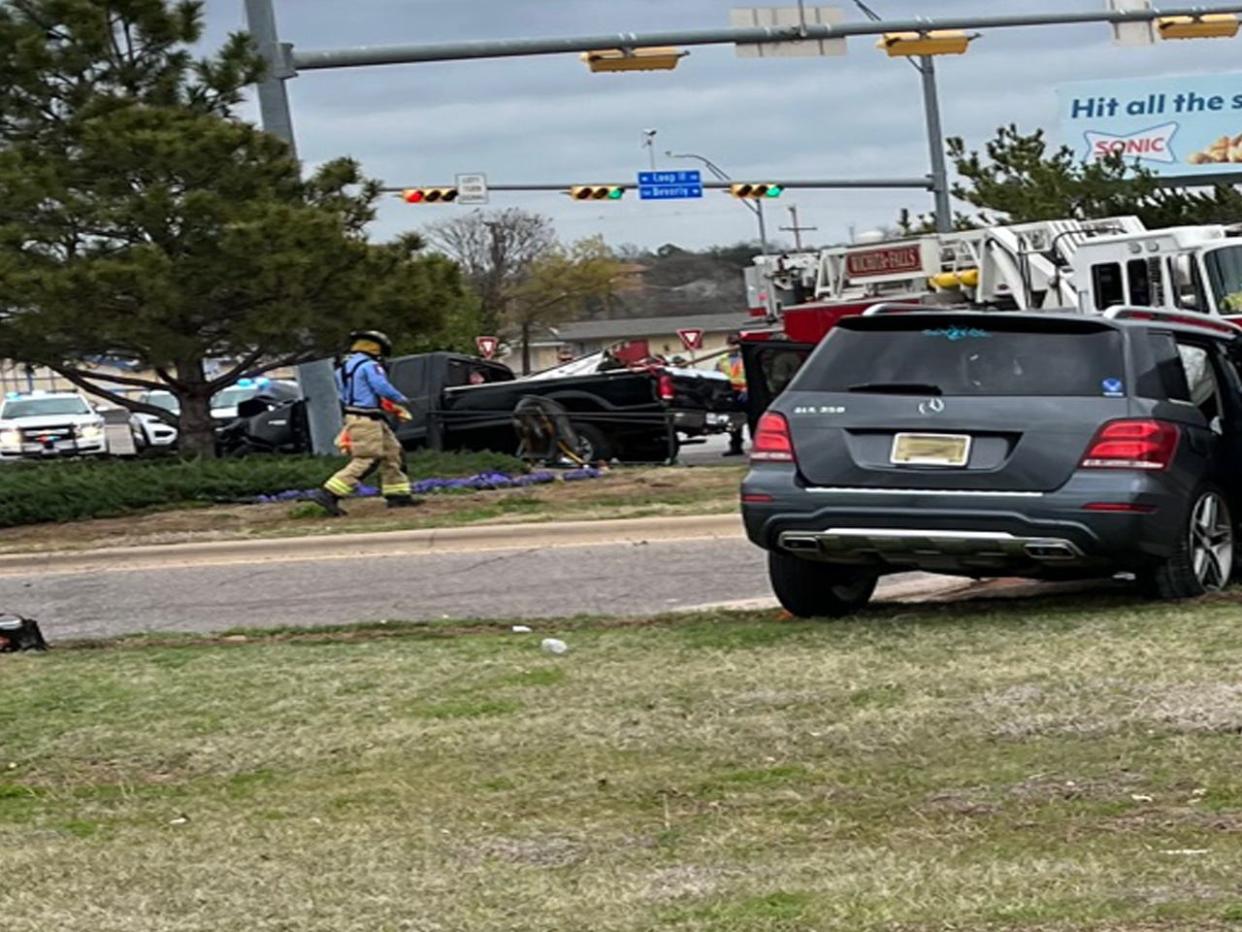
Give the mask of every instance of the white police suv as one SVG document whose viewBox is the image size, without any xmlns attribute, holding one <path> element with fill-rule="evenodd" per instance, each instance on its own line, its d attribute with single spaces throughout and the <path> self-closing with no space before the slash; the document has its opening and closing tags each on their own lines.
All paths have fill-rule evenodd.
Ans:
<svg viewBox="0 0 1242 932">
<path fill-rule="evenodd" d="M 101 455 L 107 451 L 103 418 L 94 410 L 83 395 L 75 392 L 49 392 L 35 391 L 28 393 L 7 393 L 0 403 L 0 460 L 7 460 L 82 455 Z"/>
</svg>

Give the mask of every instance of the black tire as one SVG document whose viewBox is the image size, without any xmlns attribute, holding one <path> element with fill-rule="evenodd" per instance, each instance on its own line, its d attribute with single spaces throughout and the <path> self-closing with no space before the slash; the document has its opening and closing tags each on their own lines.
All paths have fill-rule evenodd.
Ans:
<svg viewBox="0 0 1242 932">
<path fill-rule="evenodd" d="M 875 572 L 862 567 L 839 566 L 800 558 L 770 550 L 769 555 L 769 576 L 773 590 L 782 606 L 793 615 L 800 618 L 830 617 L 839 618 L 856 612 L 867 604 L 875 590 L 879 578 Z"/>
<path fill-rule="evenodd" d="M 596 425 L 581 423 L 575 423 L 573 427 L 578 439 L 577 454 L 588 463 L 605 462 L 611 461 L 614 455 L 612 443 L 609 437 Z"/>
<path fill-rule="evenodd" d="M 1174 553 L 1162 563 L 1138 575 L 1139 586 L 1148 597 L 1169 600 L 1193 598 L 1225 588 L 1232 578 L 1236 543 L 1231 512 L 1223 492 L 1214 485 L 1202 485 L 1192 497 Z"/>
</svg>

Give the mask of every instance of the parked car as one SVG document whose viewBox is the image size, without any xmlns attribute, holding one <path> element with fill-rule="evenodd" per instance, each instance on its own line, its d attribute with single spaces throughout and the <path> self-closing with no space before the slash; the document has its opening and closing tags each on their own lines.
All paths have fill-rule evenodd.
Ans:
<svg viewBox="0 0 1242 932">
<path fill-rule="evenodd" d="M 579 454 L 586 460 L 662 461 L 676 456 L 679 432 L 691 436 L 724 431 L 746 417 L 735 404 L 730 383 L 724 374 L 665 366 L 623 366 L 601 370 L 591 358 L 518 379 L 506 365 L 460 354 L 438 352 L 393 359 L 388 366 L 392 382 L 413 401 L 414 420 L 398 425 L 397 436 L 408 449 L 428 444 L 434 448 L 486 450 L 515 453 L 519 441 L 513 426 L 513 412 L 524 397 L 548 398 L 567 411 L 580 444 Z"/>
<path fill-rule="evenodd" d="M 104 420 L 83 395 L 76 392 L 51 392 L 35 391 L 27 393 L 12 392 L 6 395 L 0 405 L 0 460 L 35 459 L 80 455 L 101 455 L 107 452 Z"/>
<path fill-rule="evenodd" d="M 280 399 L 294 400 L 301 396 L 295 382 L 258 378 L 240 380 L 235 384 L 219 391 L 212 397 L 211 414 L 219 429 L 230 424 L 238 418 L 238 405 L 263 393 Z M 135 413 L 130 417 L 138 447 L 170 448 L 176 444 L 178 429 L 152 414 Z M 162 390 L 144 392 L 138 399 L 175 414 L 179 414 L 179 401 L 173 393 Z"/>
<path fill-rule="evenodd" d="M 865 605 L 883 574 L 914 569 L 973 577 L 1087 578 L 1132 573 L 1146 593 L 1163 598 L 1190 597 L 1221 589 L 1231 581 L 1242 478 L 1242 385 L 1238 371 L 1242 330 L 1226 321 L 1188 314 L 1117 308 L 1104 315 L 949 312 L 877 313 L 840 322 L 757 423 L 751 470 L 742 485 L 742 510 L 749 538 L 768 552 L 771 583 L 781 604 L 798 617 L 843 615 Z"/>
</svg>

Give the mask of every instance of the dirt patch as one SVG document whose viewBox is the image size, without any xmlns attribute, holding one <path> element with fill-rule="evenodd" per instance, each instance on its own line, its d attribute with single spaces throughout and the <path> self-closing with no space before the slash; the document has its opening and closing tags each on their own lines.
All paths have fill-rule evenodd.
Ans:
<svg viewBox="0 0 1242 932">
<path fill-rule="evenodd" d="M 601 479 L 554 483 L 526 488 L 429 495 L 419 508 L 390 511 L 380 499 L 353 499 L 346 504 L 348 515 L 342 518 L 293 518 L 291 503 L 200 507 L 115 518 L 0 529 L 0 553 L 32 552 L 260 538 L 411 529 L 474 524 L 521 523 L 531 521 L 632 517 L 659 514 L 707 513 L 736 507 L 737 490 L 743 470 L 737 467 L 675 468 L 617 468 Z"/>
</svg>

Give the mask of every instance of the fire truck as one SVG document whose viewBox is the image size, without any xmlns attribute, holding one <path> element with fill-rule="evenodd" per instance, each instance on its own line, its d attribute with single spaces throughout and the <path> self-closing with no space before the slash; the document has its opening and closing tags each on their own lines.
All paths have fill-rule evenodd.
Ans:
<svg viewBox="0 0 1242 932">
<path fill-rule="evenodd" d="M 1101 313 L 1114 306 L 1151 307 L 1175 312 L 1225 316 L 1242 315 L 1242 226 L 1204 225 L 1148 230 L 1136 216 L 1101 219 L 1042 221 L 891 240 L 865 235 L 862 242 L 815 252 L 758 256 L 746 273 L 748 301 L 757 326 L 742 333 L 752 423 L 792 377 L 811 350 L 842 318 L 863 313 L 875 304 L 892 303 L 999 310 L 1076 309 L 1084 314 Z"/>
</svg>

